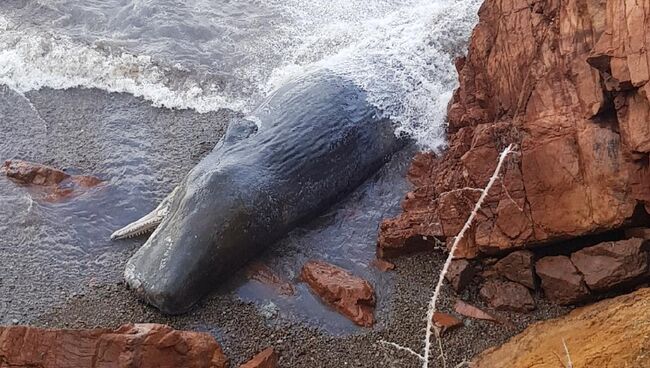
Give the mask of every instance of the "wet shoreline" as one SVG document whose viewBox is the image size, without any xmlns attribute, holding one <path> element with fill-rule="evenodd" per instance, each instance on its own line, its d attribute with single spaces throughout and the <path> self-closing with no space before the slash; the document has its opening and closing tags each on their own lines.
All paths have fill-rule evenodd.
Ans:
<svg viewBox="0 0 650 368">
<path fill-rule="evenodd" d="M 132 188 L 118 212 L 104 222 L 87 210 L 61 218 L 48 218 L 52 223 L 70 221 L 64 229 L 76 230 L 74 236 L 55 237 L 48 243 L 48 227 L 42 229 L 39 222 L 44 214 L 61 214 L 65 208 L 41 208 L 12 226 L 5 221 L 4 244 L 0 249 L 3 259 L 14 260 L 4 272 L 0 286 L 4 310 L 2 322 L 61 328 L 116 327 L 124 323 L 151 322 L 165 323 L 177 328 L 211 332 L 222 345 L 233 363 L 240 363 L 267 346 L 274 346 L 281 354 L 281 366 L 294 367 L 335 366 L 345 361 L 350 366 L 417 366 L 413 359 L 378 344 L 380 340 L 399 342 L 416 349 L 420 346 L 424 310 L 444 254 L 424 254 L 397 260 L 397 270 L 384 274 L 371 267 L 378 221 L 397 210 L 402 196 L 408 187 L 402 177 L 412 153 L 405 153 L 388 165 L 388 171 L 377 176 L 325 214 L 297 230 L 260 258 L 296 286 L 298 293 L 294 301 L 247 280 L 244 270 L 184 316 L 165 316 L 138 301 L 120 280 L 123 264 L 142 242 L 142 238 L 116 243 L 107 242 L 105 237 L 116 223 L 127 221 L 155 205 L 192 164 L 210 149 L 222 133 L 231 113 L 197 114 L 192 112 L 158 109 L 132 96 L 85 89 L 63 91 L 45 90 L 28 93 L 23 99 L 7 91 L 1 96 L 6 100 L 14 97 L 12 110 L 5 104 L 2 145 L 3 158 L 21 157 L 104 177 L 112 184 Z M 318 301 L 296 277 L 301 263 L 311 257 L 322 257 L 371 280 L 378 293 L 377 324 L 371 329 L 358 328 Z M 537 298 L 538 309 L 530 315 L 504 314 L 516 328 L 466 320 L 467 326 L 446 335 L 443 340 L 449 364 L 456 364 L 518 332 L 532 321 L 559 315 L 567 311 Z M 139 152 L 126 152 L 111 160 L 123 139 L 127 148 L 134 142 L 107 123 L 118 120 L 127 127 L 142 123 L 139 130 L 128 130 L 145 140 Z M 61 253 L 70 252 L 72 269 L 65 263 L 44 257 L 56 250 Z M 444 311 L 450 312 L 456 297 L 448 290 L 440 301 Z M 149 159 L 155 155 L 163 160 L 133 163 L 125 153 Z M 30 128 L 42 134 L 19 135 L 12 127 Z M 478 293 L 466 291 L 461 297 L 481 305 L 472 296 Z M 0 187 L 9 191 L 10 183 L 0 181 Z M 119 165 L 127 165 L 130 169 L 127 176 Z M 60 240 L 69 245 L 58 250 Z M 389 207 L 376 204 L 394 201 Z M 120 213 L 126 209 L 129 219 Z M 336 249 L 330 253 L 320 248 Z M 146 173 L 147 165 L 154 169 Z"/>
</svg>

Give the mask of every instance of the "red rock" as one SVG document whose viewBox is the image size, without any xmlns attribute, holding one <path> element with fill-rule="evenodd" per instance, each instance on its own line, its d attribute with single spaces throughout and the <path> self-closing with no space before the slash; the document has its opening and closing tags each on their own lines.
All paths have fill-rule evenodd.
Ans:
<svg viewBox="0 0 650 368">
<path fill-rule="evenodd" d="M 240 368 L 276 368 L 278 363 L 279 357 L 273 348 L 269 347 L 255 356 L 250 361 L 246 363 L 241 365 Z"/>
<path fill-rule="evenodd" d="M 561 304 L 572 304 L 580 301 L 584 299 L 589 295 L 589 291 L 586 286 L 583 278 L 569 258 L 565 256 L 551 256 L 542 258 L 536 262 L 535 266 L 537 275 L 541 278 L 541 285 L 547 297 L 552 301 Z"/>
<path fill-rule="evenodd" d="M 463 321 L 450 314 L 439 312 L 434 312 L 433 319 L 434 324 L 440 331 L 441 336 L 447 331 L 463 326 Z"/>
<path fill-rule="evenodd" d="M 482 310 L 459 299 L 456 303 L 454 309 L 456 312 L 464 316 L 476 319 L 486 320 L 491 322 L 500 323 L 495 317 Z"/>
<path fill-rule="evenodd" d="M 371 263 L 373 266 L 383 272 L 386 272 L 390 270 L 394 270 L 396 265 L 392 263 L 379 258 L 375 258 Z"/>
<path fill-rule="evenodd" d="M 447 274 L 446 272 L 445 278 L 449 282 L 456 292 L 462 291 L 471 282 L 473 278 L 476 273 L 476 271 L 468 261 L 463 259 L 453 260 L 452 261 L 449 268 Z"/>
<path fill-rule="evenodd" d="M 6 160 L 2 169 L 9 178 L 18 183 L 25 185 L 41 185 L 39 186 L 55 185 L 70 177 L 71 176 L 62 171 L 51 167 L 19 160 Z"/>
<path fill-rule="evenodd" d="M 643 21 L 650 10 L 650 4 L 593 0 L 578 2 L 535 2 L 534 7 L 522 2 L 486 0 L 479 13 L 479 22 L 472 35 L 467 56 L 459 66 L 459 85 L 448 110 L 448 150 L 440 157 L 423 154 L 414 159 L 409 176 L 415 187 L 403 203 L 403 212 L 398 218 L 385 221 L 381 227 L 378 247 L 398 255 L 402 246 L 418 238 L 435 236 L 447 241 L 457 235 L 477 200 L 478 192 L 462 188 L 484 188 L 495 167 L 499 153 L 510 143 L 516 144 L 518 153 L 508 159 L 497 183 L 490 192 L 472 227 L 461 243 L 456 256 L 470 258 L 485 254 L 495 254 L 618 228 L 630 220 L 638 204 L 650 209 L 650 167 L 646 164 L 650 146 L 650 87 L 647 68 L 650 23 Z"/>
<path fill-rule="evenodd" d="M 289 282 L 285 280 L 269 267 L 259 262 L 255 262 L 249 266 L 247 270 L 247 274 L 250 279 L 255 280 L 265 285 L 267 285 L 277 290 L 280 294 L 290 296 L 295 294 L 295 287 Z"/>
<path fill-rule="evenodd" d="M 309 261 L 303 266 L 301 274 L 302 279 L 309 285 L 313 292 L 328 304 L 332 306 L 345 316 L 360 326 L 369 327 L 374 324 L 375 293 L 373 287 L 365 280 L 352 274 L 345 270 L 322 261 Z"/>
<path fill-rule="evenodd" d="M 90 188 L 94 187 L 98 185 L 103 182 L 101 180 L 95 177 L 91 176 L 73 176 L 72 179 L 76 184 L 83 188 Z"/>
<path fill-rule="evenodd" d="M 0 327 L 0 366 L 5 367 L 71 368 L 84 367 L 121 367 L 125 368 L 136 367 L 174 368 L 178 367 L 199 368 L 224 368 L 228 366 L 227 359 L 213 337 L 206 333 L 178 331 L 167 326 L 155 324 L 125 325 L 114 331 L 106 329 L 78 330 L 59 330 L 20 326 Z"/>
<path fill-rule="evenodd" d="M 535 289 L 534 265 L 533 260 L 534 256 L 532 252 L 528 251 L 516 251 L 509 254 L 497 262 L 494 267 L 497 273 L 501 276 L 509 280 L 523 285 L 531 289 Z"/>
<path fill-rule="evenodd" d="M 584 277 L 584 281 L 592 291 L 604 291 L 615 287 L 641 278 L 645 276 L 649 269 L 648 254 L 646 250 L 646 240 L 634 238 L 633 239 L 603 243 L 574 252 L 571 256 L 571 260 L 578 270 Z"/>
<path fill-rule="evenodd" d="M 32 187 L 40 188 L 40 192 L 36 193 L 40 199 L 50 202 L 57 202 L 67 198 L 81 194 L 87 189 L 97 186 L 102 182 L 100 179 L 90 176 L 72 176 L 60 170 L 39 164 L 18 160 L 9 160 L 4 163 L 1 169 L 11 180 L 19 184 Z"/>
<path fill-rule="evenodd" d="M 489 306 L 497 310 L 521 312 L 529 312 L 535 309 L 535 303 L 528 289 L 522 285 L 514 282 L 497 280 L 487 280 L 480 290 L 481 297 L 487 302 Z"/>
</svg>

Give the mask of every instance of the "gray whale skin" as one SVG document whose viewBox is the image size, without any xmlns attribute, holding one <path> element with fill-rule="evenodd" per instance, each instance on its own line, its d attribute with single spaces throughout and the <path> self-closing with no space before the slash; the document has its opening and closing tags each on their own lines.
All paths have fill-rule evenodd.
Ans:
<svg viewBox="0 0 650 368">
<path fill-rule="evenodd" d="M 382 166 L 405 142 L 396 137 L 392 123 L 366 101 L 365 93 L 346 78 L 322 70 L 291 82 L 275 92 L 253 111 L 252 117 L 231 123 L 225 135 L 212 151 L 189 172 L 178 187 L 171 201 L 168 213 L 148 240 L 128 261 L 125 271 L 126 282 L 143 300 L 168 314 L 182 314 L 243 265 L 292 229 L 297 223 L 312 218 L 353 190 Z"/>
</svg>

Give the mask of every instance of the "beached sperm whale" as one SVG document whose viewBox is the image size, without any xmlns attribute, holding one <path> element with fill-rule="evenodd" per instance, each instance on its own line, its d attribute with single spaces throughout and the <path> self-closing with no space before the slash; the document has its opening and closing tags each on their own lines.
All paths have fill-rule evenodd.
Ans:
<svg viewBox="0 0 650 368">
<path fill-rule="evenodd" d="M 313 217 L 358 186 L 384 164 L 392 154 L 403 146 L 403 140 L 396 137 L 392 123 L 367 101 L 365 93 L 350 80 L 322 70 L 290 82 L 275 92 L 253 111 L 250 118 L 231 123 L 224 137 L 211 152 L 191 170 L 174 191 L 157 209 L 142 219 L 113 234 L 113 238 L 126 237 L 157 227 L 149 239 L 128 261 L 125 272 L 126 281 L 145 301 L 170 314 L 184 313 L 203 296 L 248 261 L 288 232 L 299 222 Z"/>
</svg>

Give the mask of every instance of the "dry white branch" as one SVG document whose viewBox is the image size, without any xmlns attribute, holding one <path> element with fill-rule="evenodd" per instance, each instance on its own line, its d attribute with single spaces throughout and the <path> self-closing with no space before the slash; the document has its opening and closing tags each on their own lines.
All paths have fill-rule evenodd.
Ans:
<svg viewBox="0 0 650 368">
<path fill-rule="evenodd" d="M 466 232 L 470 227 L 482 206 L 484 201 L 495 182 L 499 177 L 500 171 L 507 156 L 513 152 L 513 145 L 511 144 L 500 154 L 498 162 L 493 174 L 484 189 L 470 188 L 462 188 L 455 191 L 459 191 L 472 190 L 481 192 L 481 194 L 464 226 L 455 238 L 451 247 L 447 258 L 439 275 L 438 281 L 434 290 L 434 293 L 428 305 L 426 319 L 427 326 L 425 333 L 423 356 L 417 353 L 411 349 L 397 344 L 385 341 L 380 342 L 400 350 L 406 351 L 419 358 L 422 362 L 422 368 L 428 368 L 431 352 L 431 339 L 434 327 L 433 316 L 436 311 L 437 300 L 444 282 L 444 278 L 447 273 L 456 250 L 460 242 L 463 238 Z M 454 190 L 440 194 L 442 195 L 451 194 Z M 442 358 L 445 363 L 444 353 Z M 462 366 L 465 362 L 463 362 L 458 366 Z"/>
<path fill-rule="evenodd" d="M 383 340 L 380 340 L 379 343 L 394 347 L 395 349 L 407 352 L 417 357 L 418 359 L 423 360 L 423 356 L 417 353 L 411 349 L 406 347 L 401 346 L 397 344 Z"/>
<path fill-rule="evenodd" d="M 567 359 L 567 368 L 573 368 L 573 364 L 565 339 L 563 338 L 562 340 L 565 352 Z"/>
<path fill-rule="evenodd" d="M 468 187 L 463 187 L 465 188 L 460 188 L 456 189 L 441 193 L 440 196 L 440 197 L 455 193 L 460 192 L 468 191 L 481 192 L 481 194 L 484 190 L 484 189 Z"/>
<path fill-rule="evenodd" d="M 500 179 L 500 182 L 504 191 L 505 194 L 508 198 L 516 207 L 520 212 L 524 212 L 524 209 L 513 199 L 504 183 L 502 179 Z"/>
<path fill-rule="evenodd" d="M 424 343 L 425 345 L 423 357 L 424 358 L 422 368 L 428 368 L 431 349 L 431 338 L 433 327 L 433 316 L 436 310 L 436 306 L 438 297 L 444 281 L 444 277 L 447 273 L 459 243 L 463 239 L 465 232 L 469 229 L 489 192 L 492 187 L 499 176 L 501 169 L 506 158 L 512 151 L 512 143 L 500 154 L 498 162 L 494 172 L 476 204 L 468 219 L 454 240 L 447 258 L 441 272 L 432 297 L 427 310 L 427 324 Z"/>
</svg>

